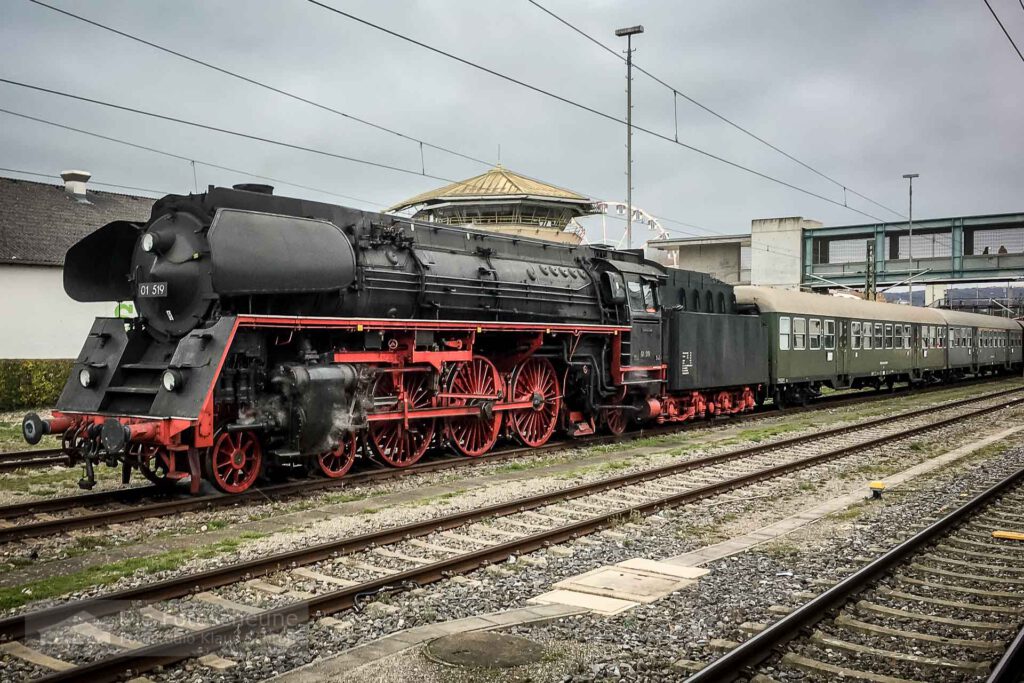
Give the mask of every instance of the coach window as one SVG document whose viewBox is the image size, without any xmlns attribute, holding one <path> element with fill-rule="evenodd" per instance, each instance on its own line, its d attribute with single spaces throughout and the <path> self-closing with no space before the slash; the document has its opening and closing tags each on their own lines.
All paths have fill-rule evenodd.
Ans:
<svg viewBox="0 0 1024 683">
<path fill-rule="evenodd" d="M 868 350 L 872 349 L 872 324 L 868 322 L 864 322 L 862 327 L 863 343 L 863 349 Z"/>
<path fill-rule="evenodd" d="M 884 341 L 886 349 L 891 349 L 894 347 L 893 336 L 893 324 L 886 324 L 884 327 L 884 333 L 885 337 Z"/>
<path fill-rule="evenodd" d="M 903 349 L 904 347 L 902 331 L 902 325 L 894 325 L 894 347 L 897 349 Z"/>
<path fill-rule="evenodd" d="M 789 317 L 779 317 L 779 350 L 789 350 L 790 344 L 791 321 Z"/>
<path fill-rule="evenodd" d="M 911 342 L 911 325 L 903 325 L 903 330 L 904 348 L 908 349 L 912 349 Z"/>
<path fill-rule="evenodd" d="M 794 350 L 804 350 L 806 347 L 807 320 L 803 318 L 793 318 L 793 346 Z"/>
<path fill-rule="evenodd" d="M 820 350 L 821 346 L 821 319 L 809 319 L 809 348 L 812 350 Z"/>
<path fill-rule="evenodd" d="M 851 333 L 852 347 L 855 351 L 861 349 L 861 322 L 851 322 Z"/>
<path fill-rule="evenodd" d="M 824 348 L 827 350 L 833 350 L 835 347 L 835 335 L 836 321 L 832 320 L 824 320 Z"/>
<path fill-rule="evenodd" d="M 883 332 L 884 328 L 882 323 L 874 323 L 874 347 L 877 349 L 884 349 L 884 336 Z"/>
</svg>

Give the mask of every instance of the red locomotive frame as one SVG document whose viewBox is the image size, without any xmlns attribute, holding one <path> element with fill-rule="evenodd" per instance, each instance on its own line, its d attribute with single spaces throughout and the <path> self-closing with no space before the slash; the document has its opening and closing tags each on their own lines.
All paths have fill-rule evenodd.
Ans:
<svg viewBox="0 0 1024 683">
<path fill-rule="evenodd" d="M 264 454 L 257 434 L 244 430 L 224 431 L 215 414 L 214 389 L 239 329 L 323 330 L 380 333 L 385 341 L 380 350 L 335 349 L 330 356 L 333 362 L 374 368 L 377 376 L 373 387 L 374 409 L 367 412 L 366 443 L 378 458 L 397 468 L 415 463 L 430 445 L 439 425 L 447 442 L 463 455 L 474 457 L 489 451 L 504 430 L 532 448 L 545 444 L 561 422 L 573 436 L 593 433 L 599 419 L 613 434 L 624 431 L 631 415 L 659 422 L 679 422 L 710 414 L 742 412 L 755 406 L 752 387 L 705 394 L 666 395 L 663 390 L 667 365 L 627 366 L 620 364 L 622 336 L 631 333 L 628 325 L 520 323 L 406 319 L 368 319 L 254 315 L 238 315 L 197 418 L 116 417 L 125 427 L 129 447 L 124 470 L 137 466 L 149 479 L 171 483 L 189 476 L 195 493 L 204 474 L 228 493 L 248 490 L 259 474 Z M 567 337 L 570 358 L 584 335 L 604 336 L 611 341 L 611 380 L 622 391 L 595 416 L 562 409 L 564 380 L 548 357 L 534 354 L 551 338 Z M 111 416 L 57 413 L 49 424 L 50 433 L 65 432 L 65 443 L 74 445 L 78 436 L 99 428 Z M 323 475 L 342 477 L 354 463 L 358 439 L 350 433 L 336 448 L 317 457 Z M 657 388 L 640 406 L 611 407 L 625 400 L 631 373 L 639 373 Z M 476 354 L 480 339 L 497 332 L 515 341 L 515 348 L 506 354 Z M 439 348 L 418 348 L 417 332 L 433 332 L 440 340 Z M 183 433 L 191 429 L 191 444 L 183 443 Z M 200 459 L 202 449 L 211 449 L 208 459 Z"/>
</svg>

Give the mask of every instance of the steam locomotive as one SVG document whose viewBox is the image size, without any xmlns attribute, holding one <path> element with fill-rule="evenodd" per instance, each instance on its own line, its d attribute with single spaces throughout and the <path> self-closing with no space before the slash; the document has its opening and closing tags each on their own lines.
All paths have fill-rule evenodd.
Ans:
<svg viewBox="0 0 1024 683">
<path fill-rule="evenodd" d="M 557 431 L 580 437 L 601 429 L 620 434 L 631 424 L 676 422 L 747 411 L 770 396 L 779 405 L 816 396 L 821 387 L 880 386 L 1020 368 L 1022 331 L 1016 321 L 752 288 L 734 288 L 705 274 L 658 266 L 636 251 L 544 242 L 274 195 L 267 185 L 242 185 L 189 196 L 169 195 L 155 203 L 148 223 L 112 222 L 76 243 L 66 254 L 63 285 L 73 299 L 84 302 L 134 300 L 138 318 L 97 318 L 50 420 L 29 413 L 22 423 L 29 444 L 54 434 L 71 461 L 84 463 L 83 488 L 94 486 L 96 465 L 121 466 L 125 483 L 136 469 L 159 486 L 187 480 L 195 494 L 204 479 L 226 493 L 243 493 L 267 471 L 314 470 L 327 477 L 343 477 L 361 455 L 398 468 L 414 464 L 433 446 L 473 457 L 485 454 L 502 438 L 539 448 Z M 967 342 L 954 354 L 953 338 Z"/>
<path fill-rule="evenodd" d="M 168 485 L 187 478 L 195 492 L 204 478 L 228 494 L 248 490 L 267 468 L 312 468 L 329 477 L 344 477 L 361 451 L 393 467 L 409 466 L 435 445 L 478 457 L 504 437 L 538 448 L 560 429 L 578 437 L 603 428 L 618 433 L 637 420 L 682 421 L 706 414 L 734 413 L 754 407 L 759 363 L 744 363 L 747 330 L 760 326 L 756 318 L 732 314 L 735 302 L 731 288 L 703 274 L 665 269 L 643 259 L 642 252 L 558 244 L 430 223 L 275 195 L 268 186 L 244 185 L 187 196 L 169 195 L 156 202 L 147 223 L 110 222 L 74 245 L 67 254 L 63 279 L 67 293 L 77 301 L 135 301 L 137 319 L 97 318 L 50 420 L 29 413 L 22 422 L 25 438 L 33 444 L 47 434 L 60 435 L 65 453 L 86 467 L 81 486 L 92 487 L 98 463 L 122 467 L 125 482 L 136 469 L 153 482 Z M 732 325 L 715 330 L 733 340 L 709 339 L 698 352 L 701 329 L 675 301 L 660 300 L 669 291 L 697 296 Z M 694 359 L 703 354 L 711 375 L 694 371 Z M 665 364 L 666 351 L 682 363 Z"/>
</svg>

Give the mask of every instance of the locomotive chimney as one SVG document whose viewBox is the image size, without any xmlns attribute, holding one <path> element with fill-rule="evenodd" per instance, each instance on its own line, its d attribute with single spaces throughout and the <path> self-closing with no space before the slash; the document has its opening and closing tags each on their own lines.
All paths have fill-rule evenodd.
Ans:
<svg viewBox="0 0 1024 683">
<path fill-rule="evenodd" d="M 64 188 L 66 193 L 73 196 L 82 197 L 86 196 L 86 184 L 91 177 L 91 173 L 85 171 L 75 170 L 68 170 L 61 173 L 61 177 L 64 182 Z"/>
<path fill-rule="evenodd" d="M 253 183 L 242 183 L 233 185 L 233 189 L 238 190 L 270 195 L 273 195 L 273 186 L 265 184 Z"/>
</svg>

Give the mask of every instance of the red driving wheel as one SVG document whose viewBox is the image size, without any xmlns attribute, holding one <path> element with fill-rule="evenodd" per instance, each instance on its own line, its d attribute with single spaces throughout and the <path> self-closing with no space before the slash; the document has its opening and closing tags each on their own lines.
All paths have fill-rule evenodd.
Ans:
<svg viewBox="0 0 1024 683">
<path fill-rule="evenodd" d="M 262 448 L 258 438 L 252 431 L 239 431 L 235 432 L 223 432 L 216 437 L 213 445 L 206 453 L 206 466 L 207 476 L 218 489 L 227 493 L 241 493 L 250 488 L 260 475 L 262 462 Z"/>
<path fill-rule="evenodd" d="M 435 430 L 435 419 L 396 419 L 384 421 L 370 422 L 368 434 L 370 447 L 375 455 L 388 464 L 395 467 L 404 467 L 418 462 L 429 446 Z M 429 372 L 383 372 L 376 380 L 373 392 L 376 412 L 408 412 L 431 407 L 432 392 Z"/>
<path fill-rule="evenodd" d="M 475 458 L 485 453 L 496 443 L 501 427 L 501 413 L 493 411 L 489 405 L 500 398 L 501 388 L 501 378 L 494 364 L 485 357 L 475 356 L 472 360 L 456 364 L 450 371 L 445 386 L 445 393 L 465 395 L 462 397 L 448 397 L 445 405 L 452 406 L 481 405 L 480 414 L 447 418 L 445 422 L 445 433 L 452 446 L 463 455 Z"/>
<path fill-rule="evenodd" d="M 512 382 L 512 402 L 531 401 L 532 407 L 510 411 L 509 420 L 516 436 L 524 445 L 536 448 L 546 443 L 552 435 L 557 424 L 561 401 L 560 389 L 557 374 L 551 362 L 547 358 L 533 357 L 520 364 L 514 371 Z"/>
<path fill-rule="evenodd" d="M 317 459 L 321 474 L 329 478 L 341 478 L 350 470 L 355 460 L 357 443 L 356 434 L 347 431 L 342 437 L 340 442 L 332 449 L 320 454 Z"/>
</svg>

